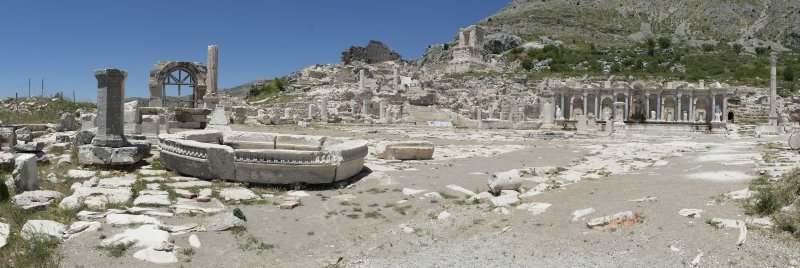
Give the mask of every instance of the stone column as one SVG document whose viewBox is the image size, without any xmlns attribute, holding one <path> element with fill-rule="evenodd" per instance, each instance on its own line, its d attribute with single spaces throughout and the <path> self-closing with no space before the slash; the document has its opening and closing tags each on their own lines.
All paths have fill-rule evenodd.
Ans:
<svg viewBox="0 0 800 268">
<path fill-rule="evenodd" d="M 368 115 L 369 109 L 369 100 L 363 100 L 362 103 L 362 115 L 365 117 L 369 116 Z"/>
<path fill-rule="evenodd" d="M 594 103 L 595 104 L 594 109 L 594 113 L 597 119 L 598 117 L 599 119 L 599 112 L 600 114 L 599 105 L 599 95 L 597 94 L 595 94 Z"/>
<path fill-rule="evenodd" d="M 117 69 L 102 69 L 94 71 L 98 84 L 97 109 L 98 113 L 96 121 L 98 129 L 96 137 L 92 140 L 92 145 L 104 147 L 110 147 L 115 148 L 127 146 L 129 144 L 124 136 L 123 114 L 125 89 L 125 80 L 127 76 L 127 72 Z"/>
<path fill-rule="evenodd" d="M 721 122 L 727 122 L 727 104 L 728 96 L 726 93 L 723 97 L 722 110 Z"/>
<path fill-rule="evenodd" d="M 365 81 L 366 77 L 365 75 L 365 71 L 364 69 L 360 69 L 359 72 L 359 90 L 364 90 L 365 88 Z"/>
<path fill-rule="evenodd" d="M 564 94 L 562 93 L 560 98 L 561 102 L 561 104 L 560 108 L 562 109 L 562 117 L 567 114 L 565 105 Z"/>
<path fill-rule="evenodd" d="M 351 112 L 351 116 L 355 117 L 357 113 L 357 102 L 353 100 L 350 103 Z"/>
<path fill-rule="evenodd" d="M 319 108 L 320 110 L 320 115 L 323 122 L 327 122 L 328 118 L 328 113 L 327 115 L 328 109 L 328 103 L 327 98 L 323 97 L 321 100 L 321 103 Z"/>
<path fill-rule="evenodd" d="M 477 119 L 477 128 L 480 129 L 482 128 L 482 110 L 480 106 L 478 106 L 476 107 Z"/>
<path fill-rule="evenodd" d="M 708 120 L 709 116 L 707 115 L 711 115 L 711 121 L 713 121 L 713 117 L 716 109 L 716 94 L 711 93 L 713 94 L 711 94 L 712 103 L 709 111 L 706 112 L 707 122 L 710 120 Z"/>
<path fill-rule="evenodd" d="M 770 65 L 771 63 L 770 72 L 770 78 L 771 76 L 770 85 L 770 103 L 768 117 L 771 125 L 776 126 L 778 125 L 778 117 L 776 103 L 777 95 L 776 91 L 777 83 L 776 77 L 777 53 L 772 51 L 770 54 Z"/>
<path fill-rule="evenodd" d="M 209 45 L 208 48 L 207 62 L 208 66 L 206 81 L 207 87 L 207 94 L 217 94 L 218 76 L 218 45 Z"/>
<path fill-rule="evenodd" d="M 661 116 L 662 110 L 661 112 L 662 102 L 662 98 L 661 93 L 659 93 L 657 94 L 657 98 L 656 117 L 656 121 L 660 121 L 661 120 Z"/>
<path fill-rule="evenodd" d="M 675 113 L 676 114 L 675 121 L 682 121 L 681 117 L 682 113 L 682 99 L 681 101 L 682 96 L 683 95 L 679 94 L 677 96 L 677 108 L 675 112 Z"/>
<path fill-rule="evenodd" d="M 564 117 L 569 120 L 573 119 L 572 118 L 572 114 L 574 109 L 574 97 L 575 96 L 571 97 L 569 104 L 570 104 L 568 111 L 567 109 L 566 111 L 567 117 Z"/>
<path fill-rule="evenodd" d="M 588 113 L 588 93 L 584 91 L 583 96 L 583 115 L 587 115 Z"/>
<path fill-rule="evenodd" d="M 650 106 L 649 93 L 645 93 L 645 110 L 646 108 L 645 115 L 645 121 L 650 121 L 650 113 L 651 115 Z"/>
<path fill-rule="evenodd" d="M 695 101 L 693 95 L 694 94 L 690 94 L 689 99 L 689 106 L 688 121 L 690 122 L 694 122 L 694 105 Z"/>
<path fill-rule="evenodd" d="M 385 119 L 386 114 L 385 116 L 386 103 L 385 101 L 381 101 L 379 104 L 379 119 L 383 120 L 384 119 Z"/>
<path fill-rule="evenodd" d="M 399 69 L 399 67 L 395 66 L 393 70 L 393 86 L 395 90 L 399 90 L 400 86 Z"/>
</svg>

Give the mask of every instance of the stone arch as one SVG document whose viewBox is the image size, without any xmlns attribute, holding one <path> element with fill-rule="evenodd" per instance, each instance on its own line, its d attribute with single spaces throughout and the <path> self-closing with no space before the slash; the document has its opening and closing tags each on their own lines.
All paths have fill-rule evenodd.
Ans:
<svg viewBox="0 0 800 268">
<path fill-rule="evenodd" d="M 601 98 L 598 118 L 603 121 L 607 120 L 611 120 L 611 117 L 613 117 L 613 105 L 614 101 L 612 96 L 608 95 L 605 95 L 601 97 Z"/>
<path fill-rule="evenodd" d="M 154 66 L 150 73 L 149 87 L 150 91 L 150 107 L 163 107 L 165 103 L 166 98 L 164 90 L 166 81 L 169 74 L 177 70 L 185 72 L 191 77 L 194 96 L 192 102 L 192 107 L 195 107 L 202 99 L 206 92 L 206 87 L 207 67 L 197 62 L 187 62 L 161 61 Z"/>
</svg>

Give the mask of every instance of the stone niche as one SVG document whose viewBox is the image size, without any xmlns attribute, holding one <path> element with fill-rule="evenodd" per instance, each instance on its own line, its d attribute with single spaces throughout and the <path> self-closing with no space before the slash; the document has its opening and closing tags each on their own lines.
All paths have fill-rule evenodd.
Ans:
<svg viewBox="0 0 800 268">
<path fill-rule="evenodd" d="M 195 130 L 171 134 L 160 134 L 161 157 L 166 168 L 184 174 L 210 180 L 219 179 L 262 184 L 291 184 L 295 183 L 326 184 L 348 179 L 361 172 L 368 149 L 366 140 L 319 136 L 291 135 L 272 133 L 208 130 Z"/>
</svg>

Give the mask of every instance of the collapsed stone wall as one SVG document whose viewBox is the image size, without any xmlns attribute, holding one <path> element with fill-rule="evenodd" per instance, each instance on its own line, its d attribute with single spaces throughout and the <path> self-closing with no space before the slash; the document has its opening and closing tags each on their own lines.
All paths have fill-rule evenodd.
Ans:
<svg viewBox="0 0 800 268">
<path fill-rule="evenodd" d="M 350 64 L 356 61 L 358 61 L 370 64 L 388 61 L 402 60 L 401 55 L 391 49 L 380 41 L 370 40 L 367 46 L 365 47 L 352 46 L 343 52 L 342 53 L 341 62 L 345 64 Z"/>
</svg>

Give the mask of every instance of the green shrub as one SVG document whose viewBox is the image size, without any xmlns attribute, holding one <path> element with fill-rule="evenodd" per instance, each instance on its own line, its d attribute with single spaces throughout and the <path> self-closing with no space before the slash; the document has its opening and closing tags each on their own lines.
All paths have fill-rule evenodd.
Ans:
<svg viewBox="0 0 800 268">
<path fill-rule="evenodd" d="M 740 54 L 743 49 L 743 46 L 740 44 L 734 44 L 733 43 L 732 48 L 735 54 Z"/>
<path fill-rule="evenodd" d="M 663 49 L 669 48 L 672 44 L 672 42 L 670 38 L 666 37 L 661 37 L 657 39 L 659 46 L 659 47 Z"/>
<path fill-rule="evenodd" d="M 522 66 L 525 70 L 529 71 L 533 69 L 534 65 L 533 61 L 529 58 L 522 60 Z"/>
</svg>

